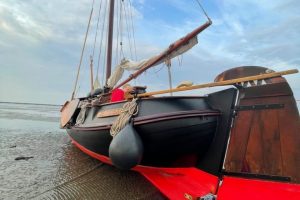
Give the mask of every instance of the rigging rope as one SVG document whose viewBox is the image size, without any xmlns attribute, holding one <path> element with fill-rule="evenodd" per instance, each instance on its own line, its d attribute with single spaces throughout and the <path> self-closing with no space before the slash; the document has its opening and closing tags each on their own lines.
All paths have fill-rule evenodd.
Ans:
<svg viewBox="0 0 300 200">
<path fill-rule="evenodd" d="M 127 7 L 125 3 L 124 8 L 124 12 L 126 27 L 127 31 L 128 43 L 130 52 L 130 56 L 131 60 L 133 58 L 132 49 L 131 40 L 130 27 L 128 21 L 128 16 Z"/>
<path fill-rule="evenodd" d="M 96 46 L 98 31 L 98 27 L 100 19 L 100 15 L 102 6 L 102 0 L 100 1 L 100 5 L 98 13 L 97 22 L 96 27 L 96 31 L 94 41 L 92 54 L 92 58 L 94 61 L 95 46 Z"/>
<path fill-rule="evenodd" d="M 120 55 L 118 55 L 119 51 L 118 53 L 119 41 L 119 14 L 120 16 L 119 7 L 119 1 L 117 1 L 116 7 L 117 15 L 116 13 L 117 19 L 116 17 L 117 23 L 117 29 L 116 27 L 117 37 L 116 47 L 115 58 L 115 65 L 118 65 L 119 60 L 118 56 Z"/>
<path fill-rule="evenodd" d="M 133 16 L 132 12 L 133 8 L 132 5 L 131 0 L 129 0 L 129 4 L 130 6 L 129 8 L 130 12 L 131 24 L 132 28 L 133 40 L 134 46 L 135 60 L 137 60 L 136 45 L 135 36 L 134 32 L 135 33 L 133 20 Z"/>
<path fill-rule="evenodd" d="M 120 57 L 119 55 L 120 59 L 121 59 L 125 57 L 124 55 L 123 46 L 123 20 L 122 16 L 123 4 L 123 0 L 121 0 L 120 9 L 120 22 L 119 20 L 120 25 L 119 23 L 120 29 L 119 27 L 120 31 Z"/>
<path fill-rule="evenodd" d="M 183 55 L 178 55 L 180 56 L 177 56 L 179 66 L 182 66 L 183 59 Z"/>
<path fill-rule="evenodd" d="M 66 180 L 66 181 L 55 186 L 42 192 L 43 193 L 38 194 L 32 198 L 36 199 L 34 198 L 41 199 L 36 197 L 39 197 L 46 193 L 51 191 L 55 191 L 59 189 L 59 188 L 63 188 L 64 187 L 69 188 L 68 183 L 69 185 L 72 181 L 73 182 L 78 179 L 86 175 L 87 175 L 101 166 L 102 166 L 105 164 L 101 162 L 99 163 L 91 168 L 92 169 L 87 170 L 87 171 L 80 174 L 74 177 L 69 180 Z M 54 197 L 55 199 L 55 196 L 52 196 L 51 194 L 52 199 Z"/>
<path fill-rule="evenodd" d="M 108 32 L 109 32 L 107 29 L 105 36 L 105 37 L 107 40 L 106 44 L 105 45 L 104 57 L 103 62 L 103 67 L 102 76 L 103 74 L 102 81 L 102 82 L 103 87 L 106 83 L 106 80 L 105 73 L 107 69 L 105 68 L 107 67 L 106 64 L 107 60 L 108 44 Z M 107 21 L 106 27 L 108 26 L 109 22 L 109 18 L 108 16 Z M 107 2 L 107 10 L 109 10 L 109 6 L 110 6 Z M 109 14 L 110 13 L 106 14 L 109 15 Z"/>
<path fill-rule="evenodd" d="M 167 61 L 166 65 L 168 69 L 168 75 L 169 85 L 170 91 L 170 95 L 173 96 L 173 94 L 171 90 L 173 87 L 172 86 L 172 82 L 171 67 L 171 60 L 167 60 L 166 63 Z"/>
<path fill-rule="evenodd" d="M 94 76 L 93 72 L 94 66 L 94 61 L 95 49 L 97 41 L 98 31 L 99 23 L 100 19 L 100 15 L 102 6 L 102 0 L 100 2 L 98 14 L 96 26 L 96 31 L 94 39 L 93 47 L 92 51 L 92 55 L 90 55 L 90 63 L 91 79 L 91 93 L 96 87 L 96 89 L 100 87 L 99 81 L 98 78 L 98 68 L 97 71 L 95 79 L 95 83 L 93 80 Z"/>
<path fill-rule="evenodd" d="M 196 0 L 196 1 L 201 9 L 202 11 L 205 15 L 210 22 L 210 19 L 203 7 L 200 2 L 200 0 Z"/>
<path fill-rule="evenodd" d="M 102 49 L 103 36 L 104 32 L 104 27 L 106 19 L 107 5 L 107 1 L 105 1 L 104 10 L 104 17 L 101 29 L 102 29 L 100 38 L 101 38 L 99 46 L 100 51 L 99 49 L 99 52 L 97 66 L 97 73 L 96 75 L 98 79 L 98 73 L 100 65 L 100 61 L 101 57 Z"/>
<path fill-rule="evenodd" d="M 74 87 L 72 94 L 71 99 L 74 99 L 75 93 L 76 90 L 79 77 L 80 71 L 81 66 L 84 52 L 86 44 L 87 38 L 89 32 L 90 24 L 93 12 L 94 2 L 94 0 L 93 1 L 92 6 L 90 14 L 87 28 L 84 40 L 84 42 L 81 53 L 80 60 L 78 67 L 77 74 Z"/>
<path fill-rule="evenodd" d="M 111 136 L 114 137 L 127 125 L 130 120 L 132 116 L 134 116 L 138 114 L 138 106 L 137 102 L 138 98 L 136 98 L 129 102 L 125 103 L 123 106 L 121 114 L 117 117 L 116 121 L 112 124 L 110 131 Z"/>
<path fill-rule="evenodd" d="M 123 36 L 124 38 L 124 29 L 125 29 L 128 40 L 126 41 L 126 45 L 128 41 L 128 48 L 130 56 L 129 57 L 134 60 L 134 59 L 137 60 L 136 48 L 134 32 L 133 21 L 132 6 L 130 1 L 127 2 L 123 0 L 120 0 L 120 4 L 118 9 L 117 30 L 117 42 L 116 51 L 118 52 L 116 55 L 116 64 L 118 64 L 121 59 L 125 58 L 126 50 L 125 52 L 123 48 L 124 44 Z"/>
<path fill-rule="evenodd" d="M 98 56 L 97 69 L 96 79 L 98 80 L 99 70 L 100 66 L 100 62 L 102 53 L 102 45 L 104 34 L 104 26 L 106 21 L 107 9 L 108 9 L 107 6 L 108 6 L 107 1 L 105 1 L 103 17 L 102 24 L 101 30 L 102 29 L 100 38 L 99 49 L 100 49 L 99 52 Z M 104 65 L 103 67 L 103 73 L 102 73 L 104 77 Z M 102 84 L 103 86 L 103 82 L 102 80 Z M 104 78 L 103 79 L 104 81 Z"/>
</svg>

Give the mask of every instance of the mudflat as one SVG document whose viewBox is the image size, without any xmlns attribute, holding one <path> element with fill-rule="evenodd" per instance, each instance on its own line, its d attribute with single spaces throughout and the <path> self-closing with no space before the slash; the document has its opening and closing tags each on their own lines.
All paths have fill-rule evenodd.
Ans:
<svg viewBox="0 0 300 200">
<path fill-rule="evenodd" d="M 66 132 L 59 129 L 59 106 L 26 104 L 0 103 L 0 199 L 104 199 L 165 199 L 158 190 L 151 185 L 144 177 L 137 173 L 132 171 L 123 171 L 107 165 L 86 155 L 72 145 Z"/>
</svg>

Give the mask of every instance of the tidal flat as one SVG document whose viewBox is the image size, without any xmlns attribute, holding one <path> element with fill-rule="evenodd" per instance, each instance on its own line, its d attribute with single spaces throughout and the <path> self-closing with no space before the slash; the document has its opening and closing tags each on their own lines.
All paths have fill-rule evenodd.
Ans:
<svg viewBox="0 0 300 200">
<path fill-rule="evenodd" d="M 9 200 L 16 199 L 159 199 L 165 199 L 158 190 L 154 187 L 141 175 L 132 171 L 122 171 L 111 166 L 104 164 L 97 160 L 83 153 L 72 144 L 67 134 L 64 130 L 59 129 L 59 112 L 60 106 L 47 105 L 5 103 L 0 103 L 0 199 L 5 199 Z"/>
</svg>

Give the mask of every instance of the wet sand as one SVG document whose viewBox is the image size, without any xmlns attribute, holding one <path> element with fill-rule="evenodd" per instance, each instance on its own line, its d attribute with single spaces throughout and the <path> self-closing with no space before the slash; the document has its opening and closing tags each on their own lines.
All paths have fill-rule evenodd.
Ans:
<svg viewBox="0 0 300 200">
<path fill-rule="evenodd" d="M 71 144 L 70 140 L 64 130 L 58 128 L 58 114 L 59 107 L 44 106 L 38 105 L 34 106 L 22 105 L 11 105 L 0 103 L 0 199 L 108 199 L 165 199 L 156 188 L 151 185 L 144 177 L 137 173 L 132 171 L 122 171 L 110 166 L 104 164 L 99 161 L 94 159 L 83 153 Z M 21 156 L 20 160 L 14 159 Z M 28 156 L 27 160 L 21 159 Z"/>
</svg>

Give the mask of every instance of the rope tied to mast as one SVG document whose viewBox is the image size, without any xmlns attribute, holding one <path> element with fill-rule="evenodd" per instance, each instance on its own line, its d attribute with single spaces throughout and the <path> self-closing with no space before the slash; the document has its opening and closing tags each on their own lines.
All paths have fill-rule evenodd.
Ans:
<svg viewBox="0 0 300 200">
<path fill-rule="evenodd" d="M 138 104 L 137 102 L 138 98 L 134 98 L 131 102 L 124 103 L 121 114 L 117 117 L 116 121 L 112 124 L 110 131 L 110 135 L 113 137 L 115 137 L 129 122 L 132 117 L 137 115 L 139 110 L 138 108 Z"/>
</svg>

